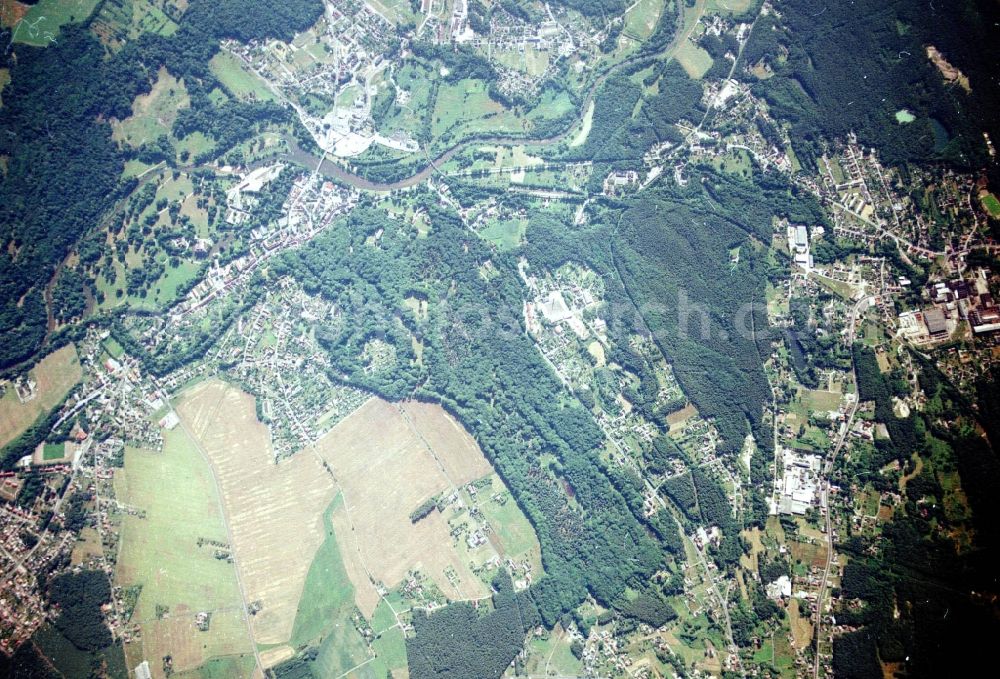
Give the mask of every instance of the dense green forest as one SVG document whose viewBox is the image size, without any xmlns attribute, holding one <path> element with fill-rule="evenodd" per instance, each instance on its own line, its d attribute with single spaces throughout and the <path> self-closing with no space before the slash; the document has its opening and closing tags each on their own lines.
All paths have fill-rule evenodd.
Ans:
<svg viewBox="0 0 1000 679">
<path fill-rule="evenodd" d="M 865 145 L 876 147 L 883 158 L 892 163 L 946 159 L 968 169 L 986 166 L 987 150 L 981 139 L 984 130 L 997 140 L 1000 128 L 996 112 L 1000 103 L 1000 90 L 993 71 L 1000 60 L 1000 47 L 991 32 L 1000 16 L 1000 6 L 989 0 L 960 0 L 938 6 L 915 0 L 859 0 L 849 3 L 828 3 L 820 7 L 812 0 L 787 0 L 781 3 L 780 19 L 772 13 L 761 17 L 743 54 L 748 65 L 765 61 L 777 74 L 753 86 L 770 104 L 776 117 L 791 123 L 790 138 L 800 161 L 810 168 L 823 139 L 842 138 L 854 130 Z M 956 84 L 948 84 L 927 56 L 926 47 L 935 46 L 949 62 L 960 69 L 971 82 L 971 93 Z M 912 112 L 917 120 L 901 127 L 894 114 L 903 108 Z"/>
<path fill-rule="evenodd" d="M 493 581 L 492 611 L 480 613 L 468 602 L 461 602 L 429 614 L 421 610 L 414 611 L 413 623 L 415 635 L 407 639 L 407 654 L 410 676 L 414 679 L 430 679 L 450 677 L 473 677 L 485 679 L 498 679 L 522 648 L 525 636 L 541 621 L 531 597 L 515 593 L 510 578 L 506 572 L 501 572 Z"/>
<path fill-rule="evenodd" d="M 562 389 L 525 333 L 519 311 L 524 293 L 512 259 L 493 254 L 485 243 L 468 233 L 457 217 L 426 200 L 433 227 L 429 237 L 417 239 L 412 230 L 376 211 L 356 210 L 340 228 L 332 229 L 301 250 L 287 255 L 273 269 L 274 275 L 292 274 L 308 290 L 336 302 L 340 316 L 317 329 L 317 337 L 335 365 L 334 379 L 347 379 L 391 399 L 414 397 L 440 401 L 467 425 L 530 519 L 538 534 L 547 575 L 529 590 L 543 621 L 549 626 L 584 600 L 588 592 L 601 602 L 613 602 L 629 583 L 638 583 L 664 564 L 664 549 L 679 550 L 675 526 L 657 516 L 647 522 L 635 504 L 636 489 L 618 476 L 609 474 L 599 456 L 603 436 L 589 414 L 570 398 L 559 398 Z M 365 345 L 377 339 L 395 348 L 395 364 L 379 371 L 365 363 Z M 428 318 L 417 321 L 405 307 L 405 298 L 416 293 L 430 300 Z M 423 343 L 422 366 L 414 359 L 413 340 Z M 366 242 L 378 230 L 384 231 L 377 248 Z M 491 260 L 492 274 L 483 276 L 481 266 Z M 553 455 L 556 461 L 542 464 L 542 455 Z"/>
<path fill-rule="evenodd" d="M 961 647 L 964 667 L 987 667 L 992 649 L 969 640 L 995 638 L 1000 630 L 992 605 L 975 593 L 995 588 L 995 565 L 1000 543 L 996 489 L 1000 483 L 1000 462 L 989 442 L 980 435 L 971 404 L 927 361 L 920 358 L 920 385 L 929 399 L 924 411 L 899 419 L 892 414 L 892 396 L 906 390 L 906 383 L 891 373 L 882 375 L 872 351 L 862 348 L 853 354 L 861 398 L 876 401 L 876 418 L 886 424 L 891 438 L 880 442 L 876 455 L 854 454 L 845 473 L 861 482 L 884 483 L 881 469 L 888 460 L 908 461 L 914 452 L 923 458 L 925 471 L 906 484 L 904 503 L 873 542 L 854 536 L 838 547 L 850 556 L 840 585 L 843 598 L 862 602 L 861 607 L 846 605 L 836 613 L 838 623 L 860 627 L 859 631 L 835 639 L 833 664 L 837 676 L 868 677 L 882 662 L 904 662 L 908 676 L 943 676 L 955 667 L 954 649 Z M 949 534 L 955 526 L 943 509 L 943 491 L 937 472 L 957 470 L 970 506 L 976 533 L 976 549 L 957 552 Z M 979 387 L 987 392 L 996 389 L 995 376 L 985 375 Z"/>
</svg>

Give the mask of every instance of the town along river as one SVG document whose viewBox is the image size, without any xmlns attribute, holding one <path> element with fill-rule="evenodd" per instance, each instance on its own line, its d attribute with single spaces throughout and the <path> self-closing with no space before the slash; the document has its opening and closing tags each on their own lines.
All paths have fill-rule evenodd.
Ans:
<svg viewBox="0 0 1000 679">
<path fill-rule="evenodd" d="M 351 172 L 325 156 L 322 158 L 301 148 L 295 139 L 288 134 L 283 137 L 290 151 L 280 157 L 310 170 L 317 171 L 329 179 L 361 190 L 370 191 L 385 192 L 408 188 L 422 183 L 459 152 L 473 145 L 512 145 L 549 146 L 566 138 L 574 129 L 577 122 L 575 118 L 567 129 L 552 137 L 541 139 L 506 137 L 482 137 L 472 138 L 459 143 L 447 150 L 414 174 L 397 181 L 385 183 L 373 181 Z M 269 161 L 259 161 L 250 165 L 256 167 Z"/>
</svg>

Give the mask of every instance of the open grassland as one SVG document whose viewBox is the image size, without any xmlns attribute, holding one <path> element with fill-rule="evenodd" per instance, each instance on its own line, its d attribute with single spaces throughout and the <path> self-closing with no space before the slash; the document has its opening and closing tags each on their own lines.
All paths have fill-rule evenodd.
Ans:
<svg viewBox="0 0 1000 679">
<path fill-rule="evenodd" d="M 142 588 L 132 620 L 142 627 L 142 641 L 126 646 L 130 668 L 146 658 L 156 676 L 162 676 L 162 656 L 171 655 L 176 672 L 197 668 L 210 658 L 252 652 L 242 612 L 242 605 L 234 567 L 224 559 L 215 558 L 215 547 L 209 541 L 225 545 L 228 539 L 211 470 L 186 432 L 180 428 L 166 432 L 163 452 L 127 449 L 124 468 L 115 478 L 117 500 L 145 514 L 144 518 L 131 514 L 125 515 L 121 535 L 121 547 L 114 583 L 126 587 L 140 584 Z M 193 618 L 200 611 L 212 612 L 209 632 L 198 631 Z"/>
<path fill-rule="evenodd" d="M 494 543 L 501 557 L 510 558 L 518 562 L 527 560 L 531 565 L 535 580 L 542 574 L 541 551 L 538 540 L 533 528 L 504 485 L 498 475 L 492 475 L 490 486 L 480 490 L 478 506 L 495 532 L 496 539 Z"/>
<path fill-rule="evenodd" d="M 677 60 L 691 79 L 701 79 L 711 67 L 713 63 L 711 55 L 706 51 L 693 43 L 690 39 L 686 39 L 679 46 L 675 54 Z"/>
<path fill-rule="evenodd" d="M 36 383 L 36 397 L 25 403 L 21 403 L 12 384 L 7 386 L 0 401 L 0 448 L 20 435 L 41 415 L 47 412 L 61 401 L 81 377 L 82 372 L 74 345 L 70 344 L 48 355 L 32 368 L 29 373 L 30 378 Z"/>
<path fill-rule="evenodd" d="M 113 138 L 135 148 L 154 141 L 160 137 L 169 135 L 179 110 L 190 106 L 190 100 L 183 82 L 179 81 L 161 67 L 157 75 L 157 80 L 148 94 L 137 96 L 132 105 L 132 116 L 114 124 Z"/>
<path fill-rule="evenodd" d="M 436 511 L 414 524 L 408 515 L 424 501 L 473 478 L 490 467 L 470 437 L 438 406 L 410 403 L 399 406 L 374 398 L 341 422 L 317 443 L 315 448 L 332 469 L 343 492 L 344 503 L 334 511 L 333 520 L 337 535 L 351 536 L 340 542 L 346 568 L 356 590 L 355 599 L 365 616 L 371 618 L 380 599 L 373 582 L 383 582 L 389 589 L 398 585 L 409 570 L 417 569 L 429 576 L 447 596 L 455 600 L 485 596 L 486 589 L 453 547 L 447 521 Z M 454 586 L 444 574 L 450 566 L 459 577 Z"/>
<path fill-rule="evenodd" d="M 64 24 L 81 22 L 88 18 L 100 0 L 40 0 L 35 6 L 30 7 L 14 30 L 13 41 L 35 46 L 46 46 L 57 38 L 60 29 Z"/>
<path fill-rule="evenodd" d="M 256 420 L 254 398 L 237 388 L 218 380 L 209 380 L 194 387 L 183 396 L 177 408 L 184 428 L 191 432 L 211 462 L 218 482 L 232 538 L 234 552 L 248 602 L 260 602 L 261 609 L 252 619 L 254 638 L 258 644 L 282 644 L 291 638 L 297 607 L 311 563 L 324 538 L 322 514 L 334 496 L 334 483 L 315 455 L 298 455 L 275 466 L 266 427 Z"/>
<path fill-rule="evenodd" d="M 654 31 L 664 6 L 664 0 L 637 0 L 625 16 L 625 25 L 623 32 L 627 35 L 638 40 L 644 40 L 650 37 Z"/>
<path fill-rule="evenodd" d="M 752 0 L 707 0 L 705 6 L 706 14 L 740 14 L 746 12 L 752 4 Z"/>
<path fill-rule="evenodd" d="M 245 100 L 272 101 L 276 98 L 262 80 L 252 73 L 246 70 L 238 59 L 228 52 L 220 51 L 210 60 L 209 65 L 212 72 L 233 96 Z"/>
<path fill-rule="evenodd" d="M 342 498 L 338 495 L 325 512 L 323 518 L 324 539 L 309 568 L 295 620 L 289 644 L 274 650 L 300 648 L 307 645 L 321 647 L 330 643 L 331 637 L 335 637 L 341 650 L 336 656 L 341 662 L 326 668 L 330 673 L 324 676 L 338 676 L 369 659 L 369 653 L 351 620 L 356 609 L 354 601 L 354 588 L 345 570 L 331 519 L 334 509 L 342 505 Z M 331 664 L 335 656 L 327 652 L 326 663 Z"/>
</svg>

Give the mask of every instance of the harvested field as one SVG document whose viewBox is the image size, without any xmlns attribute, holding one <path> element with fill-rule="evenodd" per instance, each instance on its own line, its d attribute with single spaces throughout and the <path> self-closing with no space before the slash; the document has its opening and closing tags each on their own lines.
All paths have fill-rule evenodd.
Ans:
<svg viewBox="0 0 1000 679">
<path fill-rule="evenodd" d="M 74 345 L 68 345 L 44 357 L 29 373 L 30 378 L 36 383 L 36 396 L 25 403 L 20 403 L 13 384 L 7 385 L 0 401 L 0 448 L 21 434 L 42 414 L 48 411 L 60 402 L 80 378 L 82 373 Z"/>
<path fill-rule="evenodd" d="M 666 417 L 670 433 L 683 429 L 684 425 L 687 421 L 698 414 L 697 410 L 692 404 L 688 404 L 683 408 L 670 414 Z"/>
<path fill-rule="evenodd" d="M 317 550 L 324 540 L 322 513 L 334 496 L 334 482 L 315 456 L 302 453 L 275 466 L 267 428 L 256 419 L 254 398 L 238 388 L 217 380 L 210 380 L 198 385 L 184 395 L 177 409 L 184 428 L 191 432 L 211 462 L 221 494 L 237 564 L 248 603 L 260 601 L 261 609 L 252 619 L 254 638 L 258 644 L 282 644 L 290 638 L 298 604 L 310 565 Z"/>
<path fill-rule="evenodd" d="M 456 486 L 463 485 L 492 473 L 493 469 L 484 456 L 475 440 L 454 418 L 438 405 L 411 401 L 400 405 L 403 416 L 428 446 L 450 480 Z"/>
<path fill-rule="evenodd" d="M 408 515 L 428 498 L 492 471 L 473 439 L 437 405 L 410 403 L 399 406 L 374 398 L 341 422 L 316 444 L 316 450 L 332 469 L 344 495 L 344 502 L 333 514 L 333 523 L 340 542 L 345 567 L 355 587 L 355 600 L 366 617 L 371 617 L 380 598 L 372 582 L 380 582 L 391 588 L 399 584 L 410 569 L 417 569 L 426 574 L 452 599 L 478 598 L 487 594 L 486 586 L 472 573 L 454 548 L 446 520 L 436 511 L 414 524 Z M 458 574 L 457 584 L 452 584 L 444 574 L 449 566 Z"/>
<path fill-rule="evenodd" d="M 115 585 L 142 587 L 132 618 L 143 629 L 142 641 L 125 645 L 130 668 L 147 659 L 155 677 L 162 677 L 162 656 L 171 655 L 177 672 L 196 668 L 211 657 L 251 652 L 252 647 L 243 617 L 235 569 L 226 560 L 214 558 L 215 543 L 224 544 L 228 541 L 210 468 L 185 432 L 179 428 L 166 432 L 163 452 L 127 449 L 124 469 L 115 474 L 116 499 L 141 513 L 125 515 L 121 533 L 121 546 L 115 574 Z M 193 619 L 200 610 L 212 613 L 210 631 L 198 632 Z"/>
<path fill-rule="evenodd" d="M 15 26 L 27 13 L 30 7 L 16 0 L 0 0 L 0 28 L 10 28 Z"/>
</svg>

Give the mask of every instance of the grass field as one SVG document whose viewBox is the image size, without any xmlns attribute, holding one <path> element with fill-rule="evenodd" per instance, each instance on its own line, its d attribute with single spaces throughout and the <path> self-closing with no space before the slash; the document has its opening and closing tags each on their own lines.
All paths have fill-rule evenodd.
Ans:
<svg viewBox="0 0 1000 679">
<path fill-rule="evenodd" d="M 213 658 L 197 669 L 171 675 L 179 679 L 229 679 L 233 677 L 252 677 L 256 662 L 252 653 L 243 653 L 241 654 L 219 658 Z"/>
<path fill-rule="evenodd" d="M 54 444 L 50 443 L 45 443 L 43 447 L 42 456 L 43 461 L 48 461 L 62 459 L 65 455 L 65 443 Z"/>
<path fill-rule="evenodd" d="M 664 0 L 638 0 L 625 17 L 625 26 L 623 30 L 625 34 L 638 40 L 644 40 L 650 37 L 654 31 L 664 5 Z"/>
<path fill-rule="evenodd" d="M 60 29 L 64 24 L 81 22 L 88 18 L 100 0 L 40 0 L 37 5 L 31 7 L 14 29 L 13 41 L 36 46 L 46 46 L 57 38 Z"/>
<path fill-rule="evenodd" d="M 584 114 L 581 128 L 569 143 L 569 147 L 577 147 L 583 145 L 586 141 L 589 135 L 593 123 L 594 107 L 594 103 L 592 100 Z"/>
<path fill-rule="evenodd" d="M 583 663 L 575 657 L 571 650 L 571 639 L 558 623 L 553 629 L 539 637 L 532 637 L 527 644 L 527 657 L 524 663 L 525 673 L 530 676 L 548 676 L 553 674 L 559 676 L 583 676 Z"/>
<path fill-rule="evenodd" d="M 826 412 L 835 411 L 839 408 L 842 398 L 842 394 L 838 392 L 819 390 L 811 390 L 802 388 L 799 392 L 799 396 L 806 407 L 813 412 Z"/>
<path fill-rule="evenodd" d="M 260 601 L 261 609 L 252 620 L 255 641 L 259 644 L 281 644 L 289 641 L 308 571 L 324 538 L 322 515 L 334 496 L 334 482 L 313 455 L 298 455 L 275 466 L 266 427 L 257 420 L 253 397 L 219 380 L 209 380 L 199 384 L 184 394 L 176 408 L 183 425 L 198 441 L 211 462 L 220 490 L 232 537 L 235 555 L 248 601 Z"/>
<path fill-rule="evenodd" d="M 213 73 L 232 95 L 243 100 L 275 101 L 274 95 L 258 77 L 246 70 L 237 58 L 227 52 L 220 51 L 209 62 L 210 69 Z"/>
<path fill-rule="evenodd" d="M 36 397 L 25 403 L 20 403 L 13 385 L 8 385 L 0 399 L 0 448 L 20 435 L 41 415 L 47 412 L 61 401 L 81 377 L 82 372 L 74 345 L 70 344 L 48 355 L 32 368 L 29 373 L 30 378 L 36 382 Z"/>
<path fill-rule="evenodd" d="M 706 14 L 720 13 L 739 14 L 747 11 L 752 4 L 752 0 L 707 0 L 705 7 Z"/>
<path fill-rule="evenodd" d="M 692 79 L 701 79 L 711 67 L 713 63 L 712 57 L 703 49 L 687 39 L 680 45 L 675 54 L 677 60 Z"/>
<path fill-rule="evenodd" d="M 496 245 L 499 250 L 504 251 L 513 249 L 519 246 L 522 242 L 527 229 L 528 223 L 527 219 L 495 220 L 477 233 L 481 238 Z"/>
<path fill-rule="evenodd" d="M 332 512 L 344 502 L 339 494 L 330 504 L 323 516 L 324 540 L 314 557 L 307 574 L 300 603 L 296 615 L 290 640 L 292 646 L 297 647 L 313 642 L 323 636 L 331 622 L 349 617 L 354 608 L 354 589 L 346 573 L 331 520 Z"/>
<path fill-rule="evenodd" d="M 219 504 L 219 497 L 210 469 L 183 428 L 165 432 L 164 449 L 159 453 L 136 449 L 126 450 L 125 467 L 115 476 L 116 496 L 123 503 L 145 513 L 145 519 L 131 514 L 125 515 L 121 535 L 122 544 L 115 576 L 116 584 L 126 586 L 138 584 L 143 586 L 132 620 L 142 626 L 143 640 L 126 647 L 130 668 L 146 658 L 157 677 L 162 675 L 161 657 L 171 654 L 175 671 L 194 670 L 210 658 L 251 652 L 250 640 L 242 616 L 241 600 L 234 567 L 225 560 L 214 558 L 215 547 L 208 544 L 198 547 L 199 539 L 225 543 L 229 542 Z M 197 631 L 192 618 L 198 611 L 212 611 L 210 631 Z M 158 606 L 168 608 L 168 615 L 157 617 Z"/>
<path fill-rule="evenodd" d="M 993 194 L 988 192 L 981 195 L 981 200 L 984 207 L 993 218 L 1000 218 L 1000 200 Z"/>
<path fill-rule="evenodd" d="M 494 475 L 491 480 L 491 488 L 480 490 L 479 508 L 494 528 L 501 544 L 502 556 L 513 558 L 516 562 L 526 558 L 532 563 L 535 580 L 542 572 L 540 545 L 533 528 L 498 476 Z M 495 495 L 499 496 L 496 500 L 492 499 Z"/>
<path fill-rule="evenodd" d="M 401 407 L 374 398 L 338 424 L 315 447 L 334 472 L 346 502 L 335 510 L 333 520 L 337 534 L 352 536 L 340 544 L 346 569 L 355 587 L 355 600 L 366 617 L 372 617 L 380 598 L 371 582 L 372 578 L 393 589 L 412 568 L 427 574 L 449 598 L 462 599 L 484 596 L 487 590 L 455 550 L 446 520 L 436 511 L 414 525 L 408 515 L 426 499 L 492 471 L 470 436 L 437 405 L 407 403 Z M 444 573 L 450 566 L 458 576 L 458 584 L 453 586 Z"/>
<path fill-rule="evenodd" d="M 169 134 L 179 110 L 190 106 L 190 100 L 184 85 L 161 67 L 157 79 L 150 93 L 136 97 L 132 105 L 132 116 L 114 124 L 113 138 L 136 148 Z"/>
</svg>

